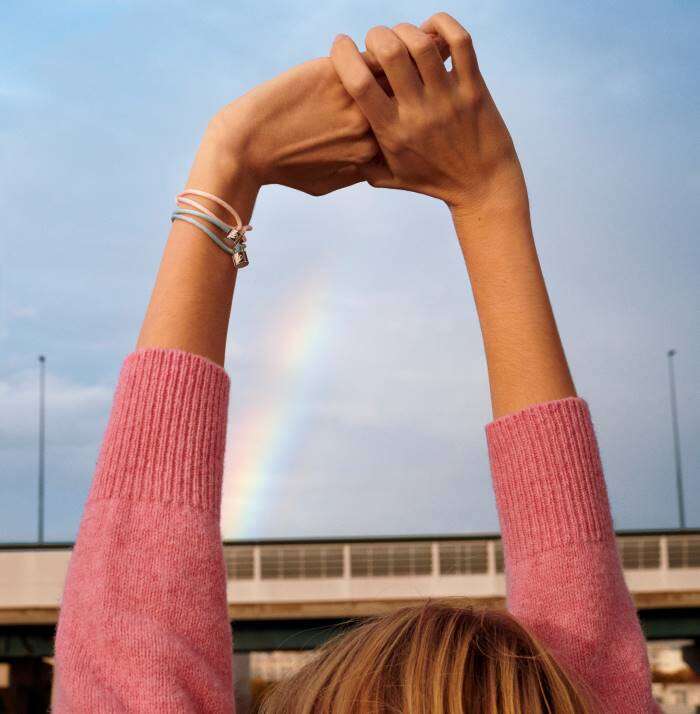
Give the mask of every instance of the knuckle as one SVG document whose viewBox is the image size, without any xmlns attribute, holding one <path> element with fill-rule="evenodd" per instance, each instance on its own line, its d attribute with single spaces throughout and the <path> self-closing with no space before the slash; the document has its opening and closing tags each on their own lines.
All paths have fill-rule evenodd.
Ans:
<svg viewBox="0 0 700 714">
<path fill-rule="evenodd" d="M 469 32 L 465 30 L 458 30 L 452 34 L 449 40 L 450 44 L 456 47 L 464 49 L 468 49 L 472 47 L 472 38 Z"/>
<path fill-rule="evenodd" d="M 380 59 L 391 62 L 399 59 L 403 53 L 403 47 L 399 41 L 392 41 L 387 38 L 383 38 L 376 48 L 376 52 Z"/>
<path fill-rule="evenodd" d="M 434 51 L 434 43 L 428 36 L 424 34 L 420 36 L 416 36 L 411 42 L 411 46 L 414 53 L 422 56 L 427 55 Z"/>
<path fill-rule="evenodd" d="M 368 139 L 357 143 L 355 154 L 356 161 L 360 163 L 366 163 L 372 160 L 376 156 L 378 149 L 377 144 L 372 140 Z"/>
<path fill-rule="evenodd" d="M 349 93 L 354 97 L 361 97 L 367 94 L 371 85 L 371 80 L 367 74 L 361 73 L 363 74 L 354 74 L 347 78 L 346 87 Z"/>
<path fill-rule="evenodd" d="M 477 108 L 483 104 L 485 99 L 485 93 L 482 87 L 471 82 L 460 94 L 461 99 L 460 106 L 472 109 Z"/>
<path fill-rule="evenodd" d="M 379 25 L 373 27 L 366 33 L 365 40 L 366 45 L 368 46 L 376 41 L 385 34 L 387 28 L 383 26 Z"/>
<path fill-rule="evenodd" d="M 408 144 L 408 138 L 403 131 L 396 130 L 381 139 L 383 146 L 392 154 L 396 155 L 402 153 Z"/>
<path fill-rule="evenodd" d="M 444 24 L 445 23 L 452 23 L 454 20 L 451 15 L 444 11 L 439 11 L 434 14 L 430 19 L 435 22 Z"/>
<path fill-rule="evenodd" d="M 449 13 L 445 11 L 441 11 L 436 14 L 443 20 L 443 21 L 455 26 L 462 27 L 458 21 L 454 16 Z"/>
<path fill-rule="evenodd" d="M 363 114 L 358 111 L 353 111 L 348 123 L 348 129 L 351 137 L 361 137 L 369 130 L 369 123 Z"/>
</svg>

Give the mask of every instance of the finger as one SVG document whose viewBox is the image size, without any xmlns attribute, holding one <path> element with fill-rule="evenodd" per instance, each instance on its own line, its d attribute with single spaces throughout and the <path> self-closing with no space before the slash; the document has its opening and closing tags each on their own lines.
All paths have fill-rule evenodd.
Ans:
<svg viewBox="0 0 700 714">
<path fill-rule="evenodd" d="M 427 86 L 441 86 L 447 83 L 447 72 L 442 58 L 436 44 L 430 36 L 409 23 L 401 23 L 393 28 L 394 32 L 404 43 L 417 67 L 423 82 Z"/>
<path fill-rule="evenodd" d="M 377 82 L 388 96 L 393 98 L 394 94 L 392 88 L 383 72 L 381 74 L 377 74 L 376 77 Z"/>
<path fill-rule="evenodd" d="M 433 32 L 427 30 L 419 26 L 419 29 L 429 35 L 436 45 L 444 63 L 450 56 L 450 50 L 449 46 L 445 40 L 439 35 Z"/>
<path fill-rule="evenodd" d="M 450 56 L 450 52 L 449 47 L 443 38 L 436 34 L 425 32 L 435 44 L 443 62 Z M 380 64 L 371 51 L 366 49 L 361 54 L 367 65 L 374 75 L 383 75 L 383 70 Z"/>
<path fill-rule="evenodd" d="M 370 124 L 375 130 L 388 120 L 395 112 L 395 104 L 387 95 L 380 86 L 360 54 L 353 40 L 345 35 L 337 35 L 331 50 L 331 58 L 341 82 L 346 90 L 355 101 Z"/>
<path fill-rule="evenodd" d="M 442 12 L 434 15 L 420 26 L 421 30 L 439 35 L 449 46 L 453 69 L 459 80 L 469 80 L 478 75 L 478 64 L 471 37 L 465 28 L 447 13 Z"/>
<path fill-rule="evenodd" d="M 372 52 L 366 49 L 360 53 L 363 59 L 372 73 L 376 76 L 383 75 L 383 70 L 379 62 L 374 56 Z"/>
<path fill-rule="evenodd" d="M 422 91 L 422 82 L 405 45 L 393 31 L 386 27 L 380 26 L 371 29 L 366 35 L 366 45 L 380 64 L 388 80 L 399 103 L 415 101 Z"/>
</svg>

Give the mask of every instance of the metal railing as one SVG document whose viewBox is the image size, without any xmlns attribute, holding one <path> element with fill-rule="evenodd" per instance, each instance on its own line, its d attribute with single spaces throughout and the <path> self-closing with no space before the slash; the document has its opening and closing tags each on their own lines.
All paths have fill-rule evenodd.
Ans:
<svg viewBox="0 0 700 714">
<path fill-rule="evenodd" d="M 225 544 L 224 551 L 229 580 L 315 579 L 322 578 L 369 578 L 415 576 L 490 575 L 502 574 L 505 568 L 501 539 L 439 539 L 433 540 L 414 540 L 348 542 L 241 545 Z M 670 534 L 666 535 L 618 535 L 618 549 L 623 567 L 627 571 L 700 568 L 700 534 Z"/>
</svg>

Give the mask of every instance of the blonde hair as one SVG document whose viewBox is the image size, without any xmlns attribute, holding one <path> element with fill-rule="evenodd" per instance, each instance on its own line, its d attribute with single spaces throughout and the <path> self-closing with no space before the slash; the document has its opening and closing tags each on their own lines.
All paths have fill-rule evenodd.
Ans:
<svg viewBox="0 0 700 714">
<path fill-rule="evenodd" d="M 363 623 L 320 648 L 318 655 L 292 676 L 276 684 L 267 692 L 260 710 L 261 714 L 590 714 L 592 710 L 583 691 L 534 637 L 506 611 L 479 610 L 449 601 L 429 601 L 423 606 L 407 607 Z"/>
</svg>

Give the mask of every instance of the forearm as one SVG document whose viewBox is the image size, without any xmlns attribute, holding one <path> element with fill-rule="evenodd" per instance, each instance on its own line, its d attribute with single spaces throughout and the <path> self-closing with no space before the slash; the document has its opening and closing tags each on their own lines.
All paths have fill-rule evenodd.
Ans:
<svg viewBox="0 0 700 714">
<path fill-rule="evenodd" d="M 231 633 L 226 603 L 226 578 L 219 525 L 229 381 L 223 368 L 228 322 L 236 275 L 231 258 L 196 226 L 176 220 L 170 232 L 137 347 L 124 363 L 102 449 L 68 574 L 57 636 L 56 712 L 167 711 L 227 712 L 233 710 Z M 353 169 L 360 158 L 375 154 L 376 144 L 368 138 L 358 110 L 342 88 L 328 58 L 306 64 L 260 86 L 228 105 L 212 119 L 185 187 L 203 190 L 224 200 L 236 210 L 244 224 L 249 223 L 260 184 L 279 183 L 317 194 L 360 180 L 357 171 L 339 177 L 338 167 Z M 232 220 L 215 204 L 197 197 L 228 224 Z"/>
<path fill-rule="evenodd" d="M 229 318 L 237 271 L 234 267 L 230 256 L 220 249 L 197 227 L 182 221 L 175 221 L 172 226 L 138 341 L 137 348 L 175 348 L 203 356 L 223 366 Z M 234 207 L 245 224 L 250 220 L 259 187 L 240 160 L 227 149 L 222 148 L 216 137 L 208 133 L 201 145 L 188 180 L 186 187 L 204 190 L 222 198 Z M 220 208 L 206 199 L 199 199 L 224 220 L 231 221 Z"/>
<path fill-rule="evenodd" d="M 489 453 L 504 546 L 508 607 L 556 656 L 560 662 L 601 701 L 603 711 L 628 712 L 655 711 L 650 697 L 649 674 L 643 637 L 620 565 L 599 451 L 587 403 L 576 395 L 544 283 L 532 234 L 525 190 L 515 201 L 502 200 L 498 208 L 486 202 L 470 213 L 453 212 L 461 248 L 467 264 L 484 340 L 495 421 L 487 426 Z"/>
<path fill-rule="evenodd" d="M 454 208 L 452 214 L 460 245 L 468 271 L 481 327 L 488 369 L 494 419 L 534 404 L 576 395 L 542 274 L 531 229 L 527 198 L 523 196 L 512 202 L 495 205 L 485 201 L 475 210 L 463 213 Z"/>
<path fill-rule="evenodd" d="M 186 697 L 198 711 L 230 711 L 232 706 L 231 645 L 219 521 L 229 379 L 221 368 L 199 357 L 223 364 L 230 307 L 236 275 L 231 259 L 195 226 L 176 221 L 171 230 L 138 343 L 141 350 L 129 356 L 123 367 L 102 449 L 66 580 L 56 644 L 57 668 L 55 712 L 110 711 L 126 707 L 138 711 L 170 710 Z M 187 186 L 203 189 L 235 205 L 244 221 L 250 218 L 257 190 L 240 166 L 207 135 L 196 158 Z M 110 642 L 109 652 L 100 643 Z"/>
</svg>

